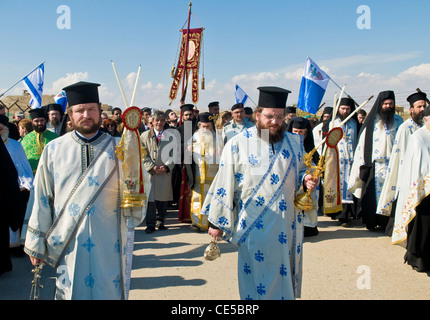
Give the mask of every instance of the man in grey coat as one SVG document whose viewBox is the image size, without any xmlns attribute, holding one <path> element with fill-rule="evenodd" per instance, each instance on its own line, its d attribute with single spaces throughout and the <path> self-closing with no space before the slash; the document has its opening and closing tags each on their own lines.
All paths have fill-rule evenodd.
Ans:
<svg viewBox="0 0 430 320">
<path fill-rule="evenodd" d="M 176 130 L 169 129 L 165 129 L 165 125 L 166 121 L 164 112 L 155 111 L 153 115 L 153 128 L 142 133 L 141 137 L 142 143 L 146 150 L 147 154 L 144 160 L 144 164 L 145 168 L 150 175 L 152 188 L 148 200 L 148 205 L 146 217 L 146 223 L 147 227 L 145 231 L 148 233 L 153 233 L 156 229 L 163 230 L 167 229 L 164 225 L 164 221 L 167 211 L 168 202 L 173 200 L 171 180 L 172 170 L 175 164 L 175 159 L 179 156 L 180 138 Z"/>
</svg>

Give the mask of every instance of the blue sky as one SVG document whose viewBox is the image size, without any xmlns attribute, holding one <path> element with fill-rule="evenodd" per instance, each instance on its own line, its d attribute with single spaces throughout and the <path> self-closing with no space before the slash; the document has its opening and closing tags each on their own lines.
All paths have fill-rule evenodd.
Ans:
<svg viewBox="0 0 430 320">
<path fill-rule="evenodd" d="M 199 109 L 205 110 L 210 101 L 220 101 L 222 109 L 229 109 L 234 103 L 234 84 L 238 83 L 251 97 L 253 101 L 258 102 L 258 86 L 273 85 L 292 90 L 287 104 L 296 104 L 306 57 L 310 57 L 341 86 L 347 84 L 346 91 L 360 103 L 383 90 L 396 90 L 398 105 L 406 105 L 406 97 L 418 87 L 430 94 L 430 69 L 428 31 L 429 2 L 422 0 L 400 1 L 356 0 L 296 1 L 274 0 L 193 0 L 192 27 L 204 26 L 204 67 L 207 89 L 200 92 Z M 3 3 L 0 22 L 2 45 L 0 64 L 0 93 L 4 91 L 46 59 L 44 94 L 56 94 L 63 87 L 76 81 L 83 80 L 101 83 L 101 97 L 104 103 L 124 108 L 110 60 L 114 61 L 127 95 L 130 100 L 138 66 L 142 66 L 135 105 L 167 109 L 169 102 L 168 96 L 171 84 L 170 70 L 174 64 L 180 35 L 178 30 L 186 23 L 189 0 L 169 0 L 149 1 L 145 0 L 101 1 L 66 0 L 61 2 L 50 0 L 37 1 L 17 0 Z M 71 9 L 71 30 L 57 29 L 57 8 L 65 4 Z M 356 25 L 361 15 L 356 9 L 363 4 L 370 8 L 371 30 L 360 30 Z M 335 93 L 341 91 L 330 82 L 324 100 L 328 105 L 332 103 Z M 20 83 L 10 93 L 19 94 L 24 88 Z M 179 98 L 172 103 L 173 108 L 179 108 Z"/>
</svg>

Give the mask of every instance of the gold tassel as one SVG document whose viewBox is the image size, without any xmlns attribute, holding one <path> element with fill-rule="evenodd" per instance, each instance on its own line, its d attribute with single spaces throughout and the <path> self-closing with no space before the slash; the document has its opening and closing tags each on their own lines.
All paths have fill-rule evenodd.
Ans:
<svg viewBox="0 0 430 320">
<path fill-rule="evenodd" d="M 173 66 L 171 70 L 171 77 L 174 78 L 175 78 L 175 66 Z"/>
<path fill-rule="evenodd" d="M 204 90 L 205 90 L 205 79 L 206 78 L 202 77 L 201 84 L 201 89 Z"/>
</svg>

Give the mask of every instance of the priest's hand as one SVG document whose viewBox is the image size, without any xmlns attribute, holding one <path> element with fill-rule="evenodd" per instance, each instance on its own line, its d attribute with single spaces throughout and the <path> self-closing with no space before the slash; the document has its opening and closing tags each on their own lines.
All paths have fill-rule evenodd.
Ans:
<svg viewBox="0 0 430 320">
<path fill-rule="evenodd" d="M 224 232 L 220 229 L 218 229 L 210 227 L 209 226 L 208 233 L 210 235 L 217 241 L 220 239 L 223 233 Z"/>
<path fill-rule="evenodd" d="M 309 174 L 304 177 L 304 185 L 307 189 L 311 190 L 315 190 L 318 185 L 319 181 L 319 178 L 315 178 L 311 175 Z"/>
<path fill-rule="evenodd" d="M 28 256 L 30 257 L 30 260 L 33 266 L 34 266 L 38 265 L 43 264 L 43 259 L 36 258 L 32 256 Z"/>
</svg>

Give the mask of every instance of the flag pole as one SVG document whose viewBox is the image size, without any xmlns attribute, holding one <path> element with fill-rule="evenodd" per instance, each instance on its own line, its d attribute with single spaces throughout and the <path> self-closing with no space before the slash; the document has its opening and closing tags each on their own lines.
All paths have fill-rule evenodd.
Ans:
<svg viewBox="0 0 430 320">
<path fill-rule="evenodd" d="M 23 77 L 19 80 L 13 85 L 8 89 L 0 95 L 0 98 L 3 97 L 3 96 L 17 85 L 25 78 L 46 62 L 46 60 L 45 60 L 30 72 Z"/>
<path fill-rule="evenodd" d="M 358 103 L 346 92 L 344 92 L 347 96 L 349 98 L 355 101 L 354 102 L 354 103 L 356 107 L 359 107 Z M 338 88 L 342 90 L 342 89 L 331 77 L 330 79 Z"/>
</svg>

